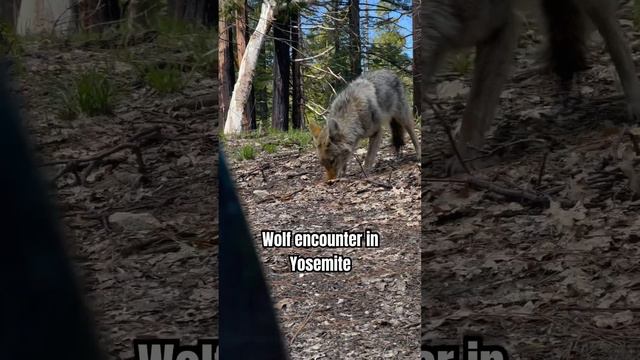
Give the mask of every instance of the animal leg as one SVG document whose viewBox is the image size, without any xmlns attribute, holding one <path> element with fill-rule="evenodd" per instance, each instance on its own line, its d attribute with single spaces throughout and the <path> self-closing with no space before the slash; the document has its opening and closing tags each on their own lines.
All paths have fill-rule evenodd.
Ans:
<svg viewBox="0 0 640 360">
<path fill-rule="evenodd" d="M 640 121 L 640 83 L 637 77 L 631 52 L 615 14 L 615 1 L 605 0 L 584 0 L 583 5 L 588 15 L 604 39 L 608 50 L 616 67 L 625 95 L 627 101 L 629 117 L 635 121 Z"/>
</svg>

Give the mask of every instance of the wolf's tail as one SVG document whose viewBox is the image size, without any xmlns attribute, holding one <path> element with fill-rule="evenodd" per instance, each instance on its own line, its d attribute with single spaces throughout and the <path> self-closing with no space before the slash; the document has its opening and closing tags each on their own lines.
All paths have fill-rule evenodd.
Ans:
<svg viewBox="0 0 640 360">
<path fill-rule="evenodd" d="M 391 133 L 392 137 L 392 144 L 397 154 L 400 151 L 401 147 L 405 144 L 404 139 L 404 129 L 402 125 L 399 121 L 394 118 L 392 118 L 390 122 Z"/>
<path fill-rule="evenodd" d="M 546 53 L 546 57 L 551 70 L 558 75 L 565 85 L 569 85 L 576 73 L 587 68 L 585 52 L 586 20 L 585 15 L 575 2 L 580 0 L 542 0 L 542 9 L 546 22 L 546 27 L 549 44 Z"/>
</svg>

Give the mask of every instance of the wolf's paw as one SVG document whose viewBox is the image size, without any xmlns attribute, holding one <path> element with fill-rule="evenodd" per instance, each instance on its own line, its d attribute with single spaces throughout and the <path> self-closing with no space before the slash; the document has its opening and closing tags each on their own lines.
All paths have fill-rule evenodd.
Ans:
<svg viewBox="0 0 640 360">
<path fill-rule="evenodd" d="M 399 148 L 394 150 L 394 156 L 396 160 L 400 160 L 401 159 L 403 154 L 402 149 L 403 148 Z"/>
<path fill-rule="evenodd" d="M 362 168 L 366 174 L 370 174 L 373 170 L 375 164 L 371 163 L 367 163 L 365 160 L 364 166 L 363 164 Z"/>
</svg>

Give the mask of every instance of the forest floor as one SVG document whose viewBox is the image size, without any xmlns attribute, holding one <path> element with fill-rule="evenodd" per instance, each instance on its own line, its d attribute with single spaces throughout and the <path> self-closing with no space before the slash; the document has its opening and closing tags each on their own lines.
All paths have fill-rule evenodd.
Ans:
<svg viewBox="0 0 640 360">
<path fill-rule="evenodd" d="M 366 178 L 355 160 L 351 160 L 347 176 L 329 185 L 323 181 L 323 172 L 308 133 L 298 134 L 288 139 L 287 135 L 226 139 L 225 150 L 248 221 L 255 236 L 255 241 L 292 359 L 415 359 L 418 355 L 419 323 L 419 287 L 420 191 L 419 184 L 420 168 L 411 145 L 406 147 L 403 155 L 397 160 L 388 145 L 381 149 L 376 167 Z M 304 232 L 364 232 L 368 230 L 380 233 L 380 248 L 321 249 L 317 248 L 262 248 L 261 230 Z M 335 254 L 353 258 L 353 270 L 348 273 L 297 273 L 291 271 L 288 255 L 300 255 L 305 257 L 330 256 Z M 247 148 L 258 150 L 247 160 Z M 356 152 L 359 159 L 364 159 L 364 148 Z"/>
<path fill-rule="evenodd" d="M 152 41 L 143 41 L 126 49 L 108 49 L 112 42 L 96 39 L 73 41 L 44 39 L 22 43 L 22 53 L 15 59 L 17 74 L 14 82 L 40 162 L 51 184 L 71 253 L 99 330 L 100 342 L 111 359 L 133 359 L 132 339 L 140 337 L 178 338 L 190 345 L 197 339 L 217 337 L 218 306 L 217 279 L 217 113 L 216 82 L 212 73 L 196 72 L 181 91 L 163 95 L 145 85 L 131 61 L 168 62 L 186 55 L 177 51 L 164 49 Z M 112 114 L 91 116 L 81 115 L 74 119 L 63 115 L 63 95 L 76 88 L 73 81 L 93 69 L 105 73 L 115 92 Z M 136 151 L 141 155 L 141 163 L 136 158 Z"/>
<path fill-rule="evenodd" d="M 640 354 L 640 214 L 639 152 L 636 148 L 640 129 L 628 119 L 614 67 L 601 41 L 590 47 L 590 69 L 580 76 L 567 103 L 562 101 L 554 79 L 531 70 L 538 33 L 527 31 L 522 38 L 514 74 L 501 97 L 498 114 L 485 150 L 493 156 L 493 165 L 476 170 L 470 175 L 445 178 L 444 162 L 452 153 L 451 144 L 432 110 L 423 124 L 422 250 L 422 341 L 428 344 L 461 344 L 463 335 L 483 335 L 485 343 L 505 345 L 510 359 L 638 359 Z M 461 118 L 465 99 L 455 94 L 469 91 L 470 76 L 450 73 L 440 76 L 440 117 L 453 120 Z M 640 34 L 633 30 L 629 7 L 622 10 L 622 23 L 637 60 L 640 53 Z M 524 189 L 540 199 L 531 202 L 516 195 L 501 195 L 498 188 L 510 190 Z M 469 185 L 465 180 L 471 178 L 476 185 Z"/>
</svg>

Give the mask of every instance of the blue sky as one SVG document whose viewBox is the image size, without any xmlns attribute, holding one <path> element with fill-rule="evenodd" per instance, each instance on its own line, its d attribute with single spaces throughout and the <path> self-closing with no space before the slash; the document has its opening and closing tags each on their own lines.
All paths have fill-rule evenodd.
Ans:
<svg viewBox="0 0 640 360">
<path fill-rule="evenodd" d="M 401 31 L 402 35 L 409 35 L 406 39 L 406 48 L 405 53 L 412 59 L 412 48 L 413 44 L 412 29 L 412 19 L 410 15 L 406 15 L 401 17 L 399 24 L 401 27 Z M 397 15 L 397 13 L 393 15 Z"/>
<path fill-rule="evenodd" d="M 403 35 L 409 35 L 406 40 L 407 40 L 407 48 L 408 48 L 406 52 L 408 56 L 412 58 L 412 53 L 411 49 L 413 45 L 412 28 L 412 20 L 410 16 L 403 16 L 400 21 L 400 25 L 403 29 Z"/>
<path fill-rule="evenodd" d="M 410 14 L 407 14 L 400 17 L 398 25 L 400 26 L 401 30 L 401 35 L 406 36 L 406 46 L 405 53 L 412 59 L 412 50 L 411 50 L 413 42 L 412 33 L 412 19 Z M 392 18 L 397 18 L 402 13 L 395 11 L 391 11 L 390 14 Z M 369 0 L 368 3 L 372 5 L 378 4 L 379 0 Z M 370 38 L 372 38 L 374 34 L 370 32 Z M 361 11 L 365 8 L 361 5 Z"/>
<path fill-rule="evenodd" d="M 405 52 L 408 57 L 412 58 L 412 45 L 413 41 L 412 34 L 412 19 L 410 14 L 407 14 L 400 17 L 398 24 L 400 27 L 400 31 L 403 36 L 406 36 L 406 45 Z M 393 18 L 397 18 L 402 13 L 395 11 L 391 11 L 390 14 Z M 360 0 L 361 2 L 361 20 L 364 15 L 364 1 Z M 368 0 L 367 3 L 371 5 L 377 4 L 380 0 Z M 369 39 L 372 39 L 375 35 L 375 31 L 370 31 L 369 35 Z M 325 10 L 321 8 L 316 9 L 322 14 Z"/>
</svg>

